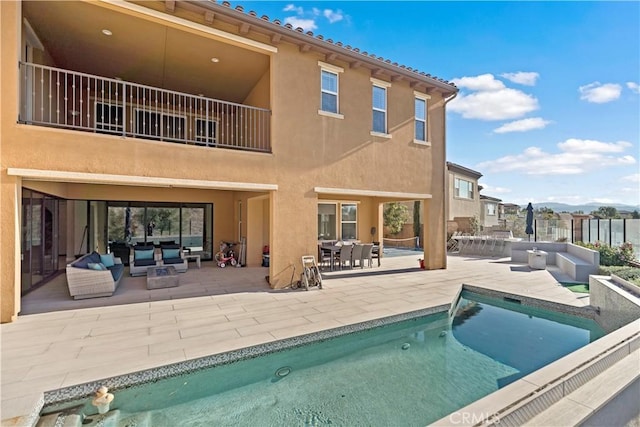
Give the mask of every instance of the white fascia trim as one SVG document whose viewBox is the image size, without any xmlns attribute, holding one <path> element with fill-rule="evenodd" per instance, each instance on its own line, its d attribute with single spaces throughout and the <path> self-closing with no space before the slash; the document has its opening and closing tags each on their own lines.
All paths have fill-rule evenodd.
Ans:
<svg viewBox="0 0 640 427">
<path fill-rule="evenodd" d="M 262 191 L 278 191 L 278 184 L 273 184 L 217 181 L 182 179 L 141 176 L 119 175 L 47 170 L 7 168 L 7 174 L 11 176 L 18 176 L 25 180 L 92 184 L 134 186 L 177 188 L 191 188 L 219 190 Z"/>
<path fill-rule="evenodd" d="M 425 199 L 431 199 L 433 195 L 426 193 L 416 193 L 396 192 L 350 189 L 337 188 L 321 187 L 314 187 L 314 192 L 321 194 L 327 194 L 349 196 L 363 196 L 370 197 L 391 198 L 408 200 Z"/>
<path fill-rule="evenodd" d="M 431 97 L 430 95 L 415 91 L 413 92 L 415 97 L 418 98 L 425 100 L 427 100 L 431 99 Z"/>
<path fill-rule="evenodd" d="M 188 28 L 197 30 L 217 37 L 229 41 L 252 48 L 272 53 L 278 53 L 278 48 L 230 33 L 226 32 L 200 24 L 181 18 L 169 15 L 163 13 L 121 0 L 99 0 L 100 2 L 121 8 L 158 19 L 180 25 Z"/>
<path fill-rule="evenodd" d="M 340 67 L 330 64 L 320 61 L 318 61 L 318 66 L 332 72 L 337 73 L 344 73 L 344 69 Z"/>
<path fill-rule="evenodd" d="M 374 85 L 383 87 L 388 88 L 392 86 L 393 85 L 389 82 L 388 82 L 371 77 L 370 80 Z"/>
</svg>

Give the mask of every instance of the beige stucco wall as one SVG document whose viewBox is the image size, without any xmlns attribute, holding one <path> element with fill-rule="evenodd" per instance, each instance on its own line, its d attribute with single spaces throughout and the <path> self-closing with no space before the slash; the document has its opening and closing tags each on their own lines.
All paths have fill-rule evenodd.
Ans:
<svg viewBox="0 0 640 427">
<path fill-rule="evenodd" d="M 452 220 L 456 217 L 478 217 L 480 220 L 481 212 L 481 205 L 479 195 L 477 179 L 457 172 L 452 172 L 450 171 L 447 173 L 450 198 L 449 203 L 448 220 Z M 474 186 L 474 195 L 473 199 L 470 199 L 455 197 L 455 178 L 463 179 L 472 182 Z"/>
<path fill-rule="evenodd" d="M 358 201 L 358 237 L 364 241 L 380 240 L 382 231 L 382 203 L 393 199 L 376 197 L 320 195 L 313 190 L 317 187 L 369 191 L 430 194 L 432 198 L 424 200 L 425 263 L 429 269 L 446 267 L 444 198 L 445 191 L 444 100 L 439 92 L 433 92 L 428 103 L 428 146 L 413 144 L 414 90 L 406 81 L 393 82 L 388 90 L 388 127 L 391 139 L 371 135 L 371 72 L 364 68 L 351 68 L 346 62 L 332 61 L 332 65 L 344 68 L 340 76 L 340 111 L 344 119 L 319 115 L 320 97 L 320 68 L 317 61 L 326 59 L 313 51 L 302 53 L 296 45 L 277 43 L 278 53 L 271 55 L 271 69 L 254 87 L 247 98 L 251 104 L 271 109 L 271 153 L 256 153 L 210 148 L 18 124 L 17 65 L 20 49 L 20 4 L 0 1 L 2 74 L 0 79 L 2 116 L 0 126 L 2 168 L 0 202 L 2 233 L 1 255 L 2 322 L 9 321 L 19 308 L 19 223 L 15 215 L 19 210 L 20 178 L 7 175 L 7 168 L 18 168 L 103 174 L 268 184 L 276 184 L 278 189 L 271 193 L 190 189 L 30 182 L 24 186 L 69 199 L 173 201 L 214 203 L 214 240 L 238 240 L 239 201 L 245 209 L 241 233 L 248 237 L 248 265 L 260 265 L 262 245 L 269 244 L 271 249 L 270 278 L 273 287 L 288 286 L 293 265 L 299 265 L 301 255 L 317 253 L 317 204 L 319 199 Z M 370 228 L 376 226 L 376 234 L 371 237 Z M 235 27 L 225 26 L 228 31 L 238 31 Z"/>
</svg>

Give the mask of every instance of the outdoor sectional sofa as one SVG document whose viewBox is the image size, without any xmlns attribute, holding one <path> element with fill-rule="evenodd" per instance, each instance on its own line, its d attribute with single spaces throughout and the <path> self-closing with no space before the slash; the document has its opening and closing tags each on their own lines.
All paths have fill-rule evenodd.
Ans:
<svg viewBox="0 0 640 427">
<path fill-rule="evenodd" d="M 66 270 L 67 281 L 70 294 L 74 299 L 80 299 L 109 296 L 113 295 L 119 284 L 124 272 L 124 266 L 120 258 L 116 258 L 111 254 L 101 255 L 95 251 L 82 257 L 67 265 Z"/>
</svg>

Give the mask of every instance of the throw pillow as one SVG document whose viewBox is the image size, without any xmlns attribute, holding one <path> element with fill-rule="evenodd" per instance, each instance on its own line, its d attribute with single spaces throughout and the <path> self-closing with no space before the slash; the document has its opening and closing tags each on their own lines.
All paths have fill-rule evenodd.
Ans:
<svg viewBox="0 0 640 427">
<path fill-rule="evenodd" d="M 107 254 L 100 254 L 101 262 L 104 266 L 108 268 L 114 266 L 115 262 L 114 255 L 111 253 Z"/>
<path fill-rule="evenodd" d="M 106 271 L 107 269 L 104 264 L 100 263 L 88 263 L 88 268 L 94 270 L 102 271 Z"/>
<path fill-rule="evenodd" d="M 163 259 L 176 258 L 180 258 L 180 249 L 164 249 L 163 247 L 162 252 L 162 257 Z"/>
<path fill-rule="evenodd" d="M 144 250 L 134 249 L 134 259 L 137 260 L 153 260 L 154 258 L 154 249 L 146 249 Z"/>
</svg>

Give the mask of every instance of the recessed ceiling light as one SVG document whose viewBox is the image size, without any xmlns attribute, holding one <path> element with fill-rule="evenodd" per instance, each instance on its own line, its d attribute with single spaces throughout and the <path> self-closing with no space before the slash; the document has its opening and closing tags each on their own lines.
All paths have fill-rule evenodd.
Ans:
<svg viewBox="0 0 640 427">
<path fill-rule="evenodd" d="M 111 36 L 113 34 L 110 30 L 106 29 L 104 29 L 103 28 L 102 33 L 107 36 Z"/>
<path fill-rule="evenodd" d="M 211 57 L 211 62 L 216 63 L 218 63 L 220 61 L 219 58 L 213 57 L 212 59 Z"/>
</svg>

